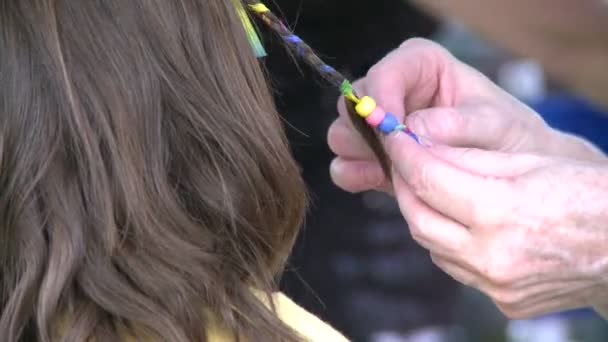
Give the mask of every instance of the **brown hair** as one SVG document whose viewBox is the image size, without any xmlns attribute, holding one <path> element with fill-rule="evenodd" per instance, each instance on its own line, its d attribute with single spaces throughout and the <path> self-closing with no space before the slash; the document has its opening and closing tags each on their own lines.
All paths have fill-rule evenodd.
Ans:
<svg viewBox="0 0 608 342">
<path fill-rule="evenodd" d="M 43 341 L 56 340 L 58 331 L 63 341 L 118 341 L 126 330 L 134 338 L 170 341 L 205 341 L 209 322 L 214 318 L 235 335 L 253 341 L 297 341 L 297 337 L 250 289 L 256 288 L 269 297 L 299 228 L 305 208 L 304 185 L 289 151 L 271 97 L 231 0 L 107 0 L 85 1 L 61 0 L 0 1 L 0 254 L 0 336 L 7 342 L 35 339 Z"/>
</svg>

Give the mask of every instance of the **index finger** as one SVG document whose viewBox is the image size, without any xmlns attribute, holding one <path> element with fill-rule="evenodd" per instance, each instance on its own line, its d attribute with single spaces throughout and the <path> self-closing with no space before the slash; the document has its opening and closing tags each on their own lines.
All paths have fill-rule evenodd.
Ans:
<svg viewBox="0 0 608 342">
<path fill-rule="evenodd" d="M 435 96 L 440 93 L 441 79 L 446 77 L 449 69 L 446 65 L 451 61 L 451 55 L 439 45 L 426 39 L 415 38 L 407 40 L 398 48 L 392 51 L 372 67 L 365 77 L 353 83 L 353 87 L 360 96 L 371 96 L 385 110 L 394 114 L 401 120 L 408 113 L 431 106 Z M 341 98 L 338 102 L 338 113 L 344 117 L 348 116 L 346 109 Z M 449 97 L 445 91 L 442 100 L 451 101 Z"/>
<path fill-rule="evenodd" d="M 390 53 L 370 69 L 365 79 L 367 94 L 375 99 L 386 111 L 391 112 L 401 119 L 407 114 L 414 111 L 436 105 L 437 100 L 441 105 L 451 105 L 453 101 L 449 89 L 444 86 L 449 83 L 452 57 L 442 46 L 428 40 L 416 38 L 405 41 L 398 49 Z"/>
</svg>

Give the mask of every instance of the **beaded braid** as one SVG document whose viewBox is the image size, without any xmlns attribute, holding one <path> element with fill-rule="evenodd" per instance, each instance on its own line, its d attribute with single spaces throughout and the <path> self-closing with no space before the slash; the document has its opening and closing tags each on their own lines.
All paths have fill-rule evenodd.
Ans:
<svg viewBox="0 0 608 342">
<path fill-rule="evenodd" d="M 373 98 L 366 96 L 359 98 L 349 80 L 335 69 L 323 61 L 314 51 L 311 47 L 289 29 L 284 24 L 267 6 L 257 0 L 244 0 L 250 9 L 269 27 L 278 34 L 291 50 L 308 64 L 333 86 L 338 87 L 345 98 L 352 103 L 347 103 L 347 108 L 366 121 L 369 126 L 377 128 L 381 133 L 388 134 L 397 130 L 401 130 L 407 133 L 419 143 L 419 138 L 404 125 L 400 123 L 394 114 L 385 112 L 376 102 Z"/>
</svg>

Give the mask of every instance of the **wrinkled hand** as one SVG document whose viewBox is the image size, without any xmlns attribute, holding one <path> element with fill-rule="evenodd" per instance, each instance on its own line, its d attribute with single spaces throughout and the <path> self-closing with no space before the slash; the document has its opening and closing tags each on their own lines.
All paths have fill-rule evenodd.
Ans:
<svg viewBox="0 0 608 342">
<path fill-rule="evenodd" d="M 369 70 L 366 77 L 354 84 L 360 94 L 373 96 L 384 109 L 404 119 L 407 125 L 427 142 L 463 147 L 470 147 L 511 152 L 535 152 L 584 159 L 604 158 L 597 150 L 581 140 L 550 129 L 537 114 L 499 88 L 479 72 L 460 62 L 437 44 L 421 39 L 410 39 Z M 333 182 L 344 190 L 355 192 L 377 189 L 389 191 L 393 188 L 387 181 L 376 158 L 365 142 L 353 128 L 341 100 L 339 110 L 340 116 L 331 126 L 328 133 L 329 146 L 337 156 L 330 168 Z"/>
<path fill-rule="evenodd" d="M 403 133 L 398 133 L 386 139 L 387 151 L 393 163 L 393 180 L 397 199 L 415 240 L 430 251 L 433 261 L 446 272 L 462 283 L 477 288 L 492 298 L 501 310 L 510 318 L 523 318 L 580 307 L 599 306 L 608 301 L 608 164 L 603 164 L 520 153 L 491 152 L 474 149 L 443 147 L 421 147 Z"/>
</svg>

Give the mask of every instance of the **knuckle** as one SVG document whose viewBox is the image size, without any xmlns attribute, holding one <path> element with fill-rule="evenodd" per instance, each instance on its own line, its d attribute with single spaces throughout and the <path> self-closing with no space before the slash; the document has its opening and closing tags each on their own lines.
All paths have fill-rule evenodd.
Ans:
<svg viewBox="0 0 608 342">
<path fill-rule="evenodd" d="M 492 299 L 498 304 L 504 307 L 513 308 L 518 307 L 521 303 L 523 298 L 521 294 L 517 291 L 512 291 L 508 289 L 499 289 L 494 291 L 494 293 L 489 294 Z"/>
<path fill-rule="evenodd" d="M 457 266 L 451 264 L 440 257 L 433 254 L 431 254 L 432 261 L 436 266 L 447 274 L 455 280 L 461 283 L 462 285 L 470 287 L 477 288 L 478 284 L 476 277 L 463 269 Z"/>
<path fill-rule="evenodd" d="M 386 181 L 386 178 L 381 168 L 378 164 L 372 162 L 348 161 L 337 157 L 330 165 L 330 175 L 333 183 L 340 188 L 351 193 L 356 193 L 379 188 L 385 185 Z"/>
<path fill-rule="evenodd" d="M 469 220 L 474 226 L 479 227 L 486 227 L 489 223 L 488 214 L 482 206 L 478 203 L 474 201 L 469 201 L 468 205 L 469 209 Z"/>
<path fill-rule="evenodd" d="M 382 186 L 386 179 L 383 172 L 380 167 L 378 163 L 367 163 L 358 166 L 358 171 L 357 173 L 365 186 L 371 189 L 374 189 Z"/>
<path fill-rule="evenodd" d="M 429 192 L 430 182 L 430 173 L 429 166 L 423 163 L 415 169 L 409 177 L 410 179 L 409 184 L 414 194 L 420 197 L 424 195 Z"/>
<path fill-rule="evenodd" d="M 458 135 L 462 135 L 466 133 L 465 126 L 467 124 L 465 116 L 459 111 L 453 108 L 446 108 L 441 110 L 441 112 L 435 112 L 427 118 L 430 127 L 432 127 L 436 134 L 442 137 L 454 137 Z"/>
<path fill-rule="evenodd" d="M 416 48 L 434 50 L 439 51 L 443 51 L 443 47 L 439 44 L 431 40 L 423 38 L 417 37 L 413 37 L 415 38 L 410 38 L 404 41 L 400 46 L 400 48 Z"/>
<path fill-rule="evenodd" d="M 349 136 L 348 130 L 345 126 L 343 119 L 339 118 L 332 123 L 329 128 L 327 134 L 327 139 L 328 145 L 330 149 L 334 154 L 339 155 L 343 153 L 343 148 L 345 144 L 348 144 Z"/>
<path fill-rule="evenodd" d="M 411 208 L 401 208 L 407 222 L 408 229 L 412 238 L 419 243 L 427 241 L 428 229 L 428 217 L 420 211 L 416 210 L 411 210 Z"/>
<path fill-rule="evenodd" d="M 372 82 L 375 80 L 383 80 L 386 74 L 391 72 L 389 67 L 386 62 L 386 59 L 383 59 L 371 67 L 368 71 L 366 75 L 366 80 Z"/>
<path fill-rule="evenodd" d="M 497 261 L 495 260 L 490 262 L 488 266 L 481 272 L 489 282 L 495 286 L 499 287 L 508 286 L 513 283 L 514 277 L 513 268 L 508 261 Z"/>
<path fill-rule="evenodd" d="M 426 240 L 423 225 L 420 225 L 420 224 L 413 221 L 412 222 L 408 222 L 408 225 L 410 232 L 411 235 L 414 240 L 420 243 Z M 412 220 L 416 220 L 415 218 Z"/>
<path fill-rule="evenodd" d="M 352 184 L 349 180 L 349 178 L 346 174 L 345 170 L 347 166 L 344 161 L 339 158 L 335 158 L 330 165 L 330 176 L 333 183 L 338 187 L 348 192 L 356 192 Z"/>
<path fill-rule="evenodd" d="M 435 58 L 442 59 L 451 54 L 444 47 L 437 43 L 428 39 L 416 37 L 405 40 L 400 46 L 398 50 L 409 50 L 414 51 L 422 57 L 427 57 L 433 59 Z"/>
</svg>

